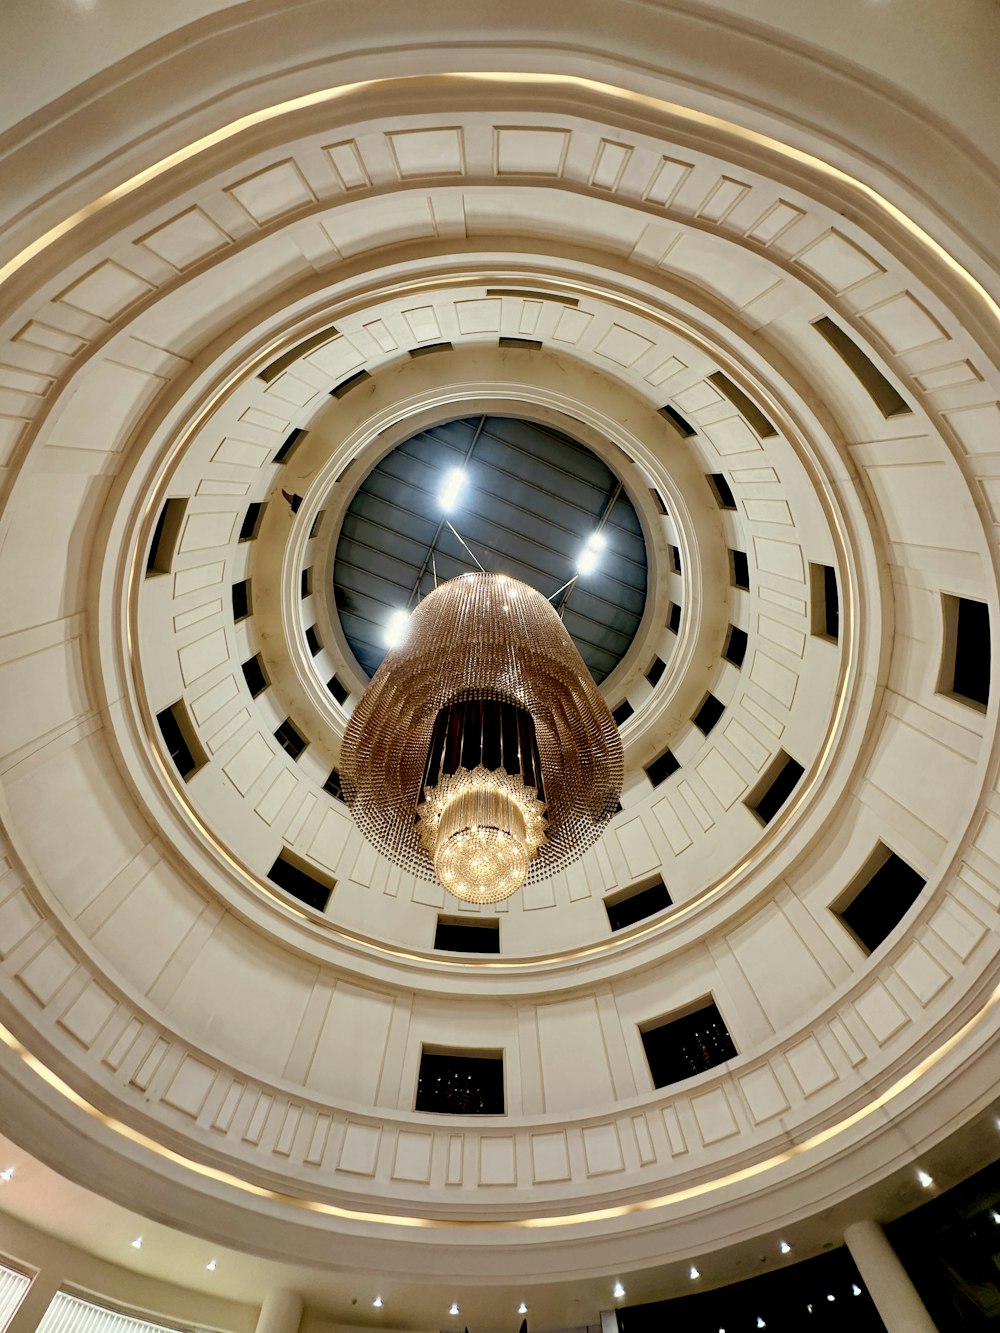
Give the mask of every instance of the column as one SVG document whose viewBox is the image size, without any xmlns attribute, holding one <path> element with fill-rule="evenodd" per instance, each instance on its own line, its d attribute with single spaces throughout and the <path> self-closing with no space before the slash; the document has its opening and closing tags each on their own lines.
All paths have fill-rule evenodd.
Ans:
<svg viewBox="0 0 1000 1333">
<path fill-rule="evenodd" d="M 7 1326 L 7 1333 L 34 1333 L 50 1303 L 60 1286 L 60 1275 L 52 1269 L 42 1269 L 36 1273 L 21 1302 Z"/>
<path fill-rule="evenodd" d="M 863 1220 L 846 1227 L 844 1239 L 881 1317 L 889 1333 L 938 1333 L 936 1326 L 931 1319 L 910 1279 L 881 1227 L 872 1220 Z"/>
<path fill-rule="evenodd" d="M 281 1289 L 270 1291 L 262 1304 L 256 1327 L 255 1333 L 297 1333 L 303 1310 L 303 1301 L 301 1296 L 293 1292 Z"/>
</svg>

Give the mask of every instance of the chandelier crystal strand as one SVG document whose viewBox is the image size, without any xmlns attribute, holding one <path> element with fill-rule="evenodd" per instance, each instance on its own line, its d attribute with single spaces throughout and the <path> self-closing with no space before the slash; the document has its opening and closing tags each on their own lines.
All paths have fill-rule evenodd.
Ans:
<svg viewBox="0 0 1000 1333">
<path fill-rule="evenodd" d="M 541 593 L 503 574 L 467 574 L 441 585 L 421 602 L 411 617 L 405 641 L 389 652 L 351 717 L 343 743 L 340 770 L 346 800 L 359 827 L 381 852 L 422 878 L 437 877 L 456 897 L 485 903 L 498 901 L 574 860 L 595 841 L 616 809 L 622 781 L 622 753 L 617 727 L 558 615 Z"/>
</svg>

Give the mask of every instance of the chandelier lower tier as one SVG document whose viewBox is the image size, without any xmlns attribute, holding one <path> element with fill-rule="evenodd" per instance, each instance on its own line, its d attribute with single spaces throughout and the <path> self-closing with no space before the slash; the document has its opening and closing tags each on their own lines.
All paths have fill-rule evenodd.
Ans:
<svg viewBox="0 0 1000 1333">
<path fill-rule="evenodd" d="M 404 643 L 388 653 L 350 719 L 342 747 L 340 772 L 345 797 L 358 826 L 382 853 L 423 878 L 436 877 L 455 897 L 487 904 L 507 898 L 528 881 L 541 879 L 575 859 L 593 843 L 617 808 L 623 773 L 621 744 L 615 722 L 554 608 L 539 592 L 503 574 L 467 574 L 441 585 L 421 602 L 411 617 Z"/>
</svg>

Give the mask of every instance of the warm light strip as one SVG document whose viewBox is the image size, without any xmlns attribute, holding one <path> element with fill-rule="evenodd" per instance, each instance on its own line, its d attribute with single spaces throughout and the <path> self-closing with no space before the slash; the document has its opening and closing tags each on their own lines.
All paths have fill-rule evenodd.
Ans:
<svg viewBox="0 0 1000 1333">
<path fill-rule="evenodd" d="M 989 996 L 979 1011 L 945 1042 L 873 1100 L 845 1118 L 769 1158 L 710 1180 L 652 1198 L 614 1206 L 559 1215 L 483 1220 L 473 1218 L 449 1219 L 378 1213 L 351 1208 L 269 1189 L 181 1154 L 96 1108 L 32 1054 L 7 1028 L 0 1023 L 0 1038 L 36 1075 L 81 1110 L 113 1132 L 198 1175 L 255 1196 L 338 1219 L 412 1228 L 445 1229 L 464 1228 L 508 1230 L 543 1229 L 608 1221 L 675 1205 L 745 1182 L 807 1154 L 867 1119 L 900 1096 L 956 1048 L 1000 1004 L 1000 985 Z"/>
<path fill-rule="evenodd" d="M 981 301 L 994 318 L 1000 318 L 1000 305 L 977 279 L 927 231 L 872 186 L 811 153 L 716 115 L 652 96 L 577 75 L 524 72 L 443 72 L 437 75 L 364 80 L 315 91 L 250 112 L 162 158 L 92 201 L 33 241 L 0 268 L 0 284 L 83 222 L 173 169 L 247 131 L 289 115 L 346 98 L 353 93 L 416 83 L 461 87 L 481 83 L 515 84 L 533 88 L 574 89 L 624 103 L 734 137 L 848 187 L 903 229 L 939 261 Z"/>
</svg>

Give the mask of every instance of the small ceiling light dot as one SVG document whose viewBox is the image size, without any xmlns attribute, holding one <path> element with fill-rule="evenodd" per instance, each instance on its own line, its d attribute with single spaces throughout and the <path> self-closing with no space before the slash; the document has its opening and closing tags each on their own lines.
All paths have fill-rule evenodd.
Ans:
<svg viewBox="0 0 1000 1333">
<path fill-rule="evenodd" d="M 217 1260 L 213 1258 L 205 1266 L 207 1271 L 211 1272 L 215 1272 L 218 1266 Z"/>
<path fill-rule="evenodd" d="M 626 1293 L 624 1287 L 620 1281 L 616 1281 L 613 1290 L 613 1298 L 620 1299 L 624 1298 Z"/>
<path fill-rule="evenodd" d="M 391 612 L 385 625 L 383 633 L 383 641 L 386 647 L 392 649 L 401 645 L 405 638 L 410 615 L 406 609 L 397 608 Z"/>
<path fill-rule="evenodd" d="M 692 1280 L 696 1280 L 700 1278 L 700 1272 L 695 1265 L 691 1265 L 689 1271 L 689 1278 Z"/>
<path fill-rule="evenodd" d="M 852 1286 L 852 1294 L 855 1296 L 859 1296 L 863 1293 L 860 1287 L 856 1282 Z"/>
<path fill-rule="evenodd" d="M 933 1179 L 925 1170 L 918 1170 L 917 1175 L 918 1181 L 922 1187 L 929 1188 L 933 1183 Z"/>
<path fill-rule="evenodd" d="M 756 1328 L 765 1328 L 766 1324 L 762 1317 L 758 1316 L 756 1323 Z"/>
<path fill-rule="evenodd" d="M 835 1302 L 835 1297 L 832 1293 L 828 1293 L 827 1298 L 828 1302 Z"/>
<path fill-rule="evenodd" d="M 527 1313 L 527 1305 L 523 1301 L 519 1304 L 517 1312 L 523 1315 Z"/>
<path fill-rule="evenodd" d="M 1000 1213 L 995 1209 L 991 1211 L 991 1218 L 994 1224 L 1000 1225 Z M 9 1179 L 10 1175 L 6 1173 L 2 1173 L 2 1179 Z"/>
<path fill-rule="evenodd" d="M 379 1309 L 383 1307 L 383 1301 L 380 1296 L 376 1296 L 372 1303 L 373 1308 Z"/>
<path fill-rule="evenodd" d="M 811 1314 L 812 1312 L 813 1314 L 813 1307 L 812 1303 L 808 1303 L 810 1304 L 807 1304 L 807 1312 Z"/>
<path fill-rule="evenodd" d="M 459 1308 L 457 1302 L 453 1302 L 450 1307 L 449 1312 L 450 1316 L 456 1316 L 460 1313 Z"/>
<path fill-rule="evenodd" d="M 144 1243 L 142 1235 L 135 1237 L 131 1243 L 132 1248 L 138 1249 L 142 1248 Z"/>
<path fill-rule="evenodd" d="M 12 1179 L 15 1173 L 15 1168 L 11 1166 L 0 1171 L 0 1181 L 8 1182 Z"/>
<path fill-rule="evenodd" d="M 791 1247 L 789 1243 L 782 1239 L 779 1243 L 779 1250 L 781 1254 L 786 1255 L 791 1252 Z"/>
<path fill-rule="evenodd" d="M 453 511 L 464 492 L 467 484 L 467 477 L 464 469 L 455 468 L 449 470 L 445 475 L 438 492 L 438 503 L 440 508 L 446 512 Z"/>
</svg>

